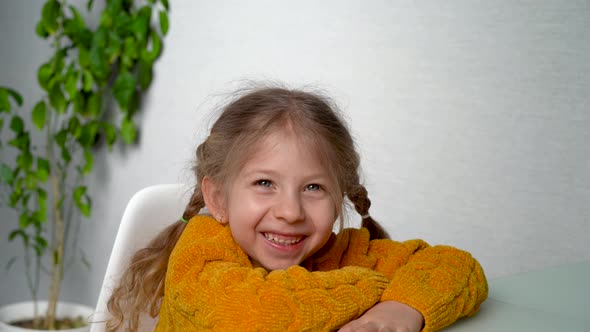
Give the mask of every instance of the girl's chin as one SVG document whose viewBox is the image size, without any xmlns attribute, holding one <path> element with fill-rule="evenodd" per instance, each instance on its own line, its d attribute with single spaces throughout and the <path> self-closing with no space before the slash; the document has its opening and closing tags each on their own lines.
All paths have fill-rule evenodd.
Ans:
<svg viewBox="0 0 590 332">
<path fill-rule="evenodd" d="M 263 268 L 268 271 L 281 270 L 285 270 L 293 266 L 300 265 L 301 262 L 297 261 L 289 262 L 268 262 L 264 264 L 262 264 L 258 261 L 252 260 L 252 263 L 254 267 L 259 267 Z"/>
</svg>

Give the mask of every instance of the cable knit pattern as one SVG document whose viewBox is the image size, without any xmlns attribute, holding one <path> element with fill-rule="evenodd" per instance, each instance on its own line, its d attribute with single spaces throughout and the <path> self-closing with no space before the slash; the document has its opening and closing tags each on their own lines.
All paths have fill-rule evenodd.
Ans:
<svg viewBox="0 0 590 332">
<path fill-rule="evenodd" d="M 480 265 L 467 253 L 451 247 L 442 246 L 432 247 L 419 239 L 400 243 L 389 240 L 370 240 L 367 229 L 345 229 L 347 241 L 336 242 L 320 263 L 305 262 L 304 266 L 294 266 L 287 269 L 268 272 L 261 268 L 253 268 L 248 257 L 234 241 L 228 226 L 222 226 L 209 216 L 197 216 L 191 219 L 171 255 L 166 278 L 165 290 L 156 331 L 328 331 L 335 330 L 354 319 L 380 301 L 393 300 L 408 304 L 423 313 L 426 323 L 423 331 L 435 331 L 449 325 L 460 317 L 473 315 L 487 296 L 487 283 Z"/>
</svg>

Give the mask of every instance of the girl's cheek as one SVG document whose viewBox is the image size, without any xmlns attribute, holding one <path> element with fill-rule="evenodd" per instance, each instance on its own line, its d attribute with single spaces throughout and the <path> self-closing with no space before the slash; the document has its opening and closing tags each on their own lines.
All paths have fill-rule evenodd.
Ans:
<svg viewBox="0 0 590 332">
<path fill-rule="evenodd" d="M 272 202 L 271 198 L 267 195 L 253 195 L 255 196 L 249 198 L 248 200 L 250 207 L 250 209 L 257 210 L 264 210 L 269 209 L 272 204 Z"/>
</svg>

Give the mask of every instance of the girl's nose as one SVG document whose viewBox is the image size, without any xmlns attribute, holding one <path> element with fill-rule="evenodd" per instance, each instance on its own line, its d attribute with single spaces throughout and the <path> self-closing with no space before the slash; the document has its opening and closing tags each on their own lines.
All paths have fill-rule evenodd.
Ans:
<svg viewBox="0 0 590 332">
<path fill-rule="evenodd" d="M 279 196 L 277 201 L 274 207 L 274 214 L 275 218 L 283 220 L 287 222 L 291 223 L 303 220 L 305 214 L 301 202 L 301 198 L 299 194 L 293 193 L 284 193 Z"/>
</svg>

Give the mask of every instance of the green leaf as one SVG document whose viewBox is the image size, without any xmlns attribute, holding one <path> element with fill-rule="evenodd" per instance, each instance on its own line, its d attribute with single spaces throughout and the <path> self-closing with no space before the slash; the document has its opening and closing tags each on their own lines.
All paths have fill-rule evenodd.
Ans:
<svg viewBox="0 0 590 332">
<path fill-rule="evenodd" d="M 9 201 L 9 206 L 13 208 L 17 207 L 16 206 L 16 205 L 21 198 L 23 194 L 17 191 L 13 191 L 10 196 Z"/>
<path fill-rule="evenodd" d="M 151 50 L 143 49 L 141 51 L 141 58 L 148 62 L 153 62 L 157 59 L 160 54 L 161 50 L 161 42 L 160 38 L 157 33 L 156 33 L 152 31 L 151 36 Z"/>
<path fill-rule="evenodd" d="M 46 191 L 41 188 L 38 188 L 37 190 L 37 194 L 39 199 L 44 200 L 47 198 L 47 194 Z"/>
<path fill-rule="evenodd" d="M 1 88 L 0 89 L 0 113 L 3 112 L 10 112 L 11 110 L 11 106 L 10 102 L 8 98 L 8 92 L 5 90 Z"/>
<path fill-rule="evenodd" d="M 37 170 L 36 175 L 39 180 L 43 182 L 45 182 L 46 181 L 48 177 L 50 172 L 50 168 L 48 160 L 41 158 L 37 158 Z"/>
<path fill-rule="evenodd" d="M 111 64 L 115 62 L 115 61 L 119 56 L 121 52 L 122 44 L 118 34 L 111 30 L 108 34 L 108 45 L 105 49 L 105 53 L 108 59 L 109 64 Z"/>
<path fill-rule="evenodd" d="M 107 45 L 107 39 L 108 37 L 106 28 L 102 27 L 99 27 L 95 33 L 94 32 L 93 43 L 94 47 L 96 47 L 100 49 L 104 49 Z"/>
<path fill-rule="evenodd" d="M 115 81 L 113 87 L 113 92 L 116 99 L 119 105 L 122 110 L 128 110 L 130 104 L 135 94 L 136 90 L 136 81 L 132 74 L 128 72 L 121 72 Z"/>
<path fill-rule="evenodd" d="M 84 204 L 79 207 L 82 214 L 87 217 L 90 217 L 91 211 L 91 205 L 89 204 Z"/>
<path fill-rule="evenodd" d="M 27 243 L 28 243 L 28 237 L 26 233 L 21 229 L 19 229 L 12 231 L 9 235 L 9 241 L 13 241 L 16 236 L 18 236 L 22 237 L 24 242 Z"/>
<path fill-rule="evenodd" d="M 136 129 L 135 125 L 132 120 L 131 120 L 126 117 L 125 117 L 122 122 L 121 127 L 121 137 L 125 143 L 130 144 L 131 144 L 135 141 L 137 133 L 136 134 Z"/>
<path fill-rule="evenodd" d="M 29 134 L 25 132 L 21 132 L 13 139 L 9 141 L 9 144 L 21 151 L 28 151 L 28 150 L 30 146 L 30 139 Z"/>
<path fill-rule="evenodd" d="M 43 101 L 39 101 L 34 107 L 32 113 L 32 120 L 36 127 L 41 130 L 44 126 L 46 121 L 46 111 L 47 111 L 45 102 Z"/>
<path fill-rule="evenodd" d="M 152 64 L 151 62 L 140 59 L 140 60 L 138 64 L 138 78 L 139 84 L 142 90 L 146 90 L 149 86 L 152 80 Z"/>
<path fill-rule="evenodd" d="M 88 114 L 96 118 L 97 116 L 98 118 L 101 113 L 102 99 L 102 95 L 98 92 L 90 95 L 90 96 L 87 100 L 87 114 Z"/>
<path fill-rule="evenodd" d="M 75 26 L 77 30 L 81 30 L 86 27 L 85 21 L 83 17 L 76 7 L 72 5 L 69 5 L 68 7 L 72 13 L 73 15 L 73 21 L 75 22 Z"/>
<path fill-rule="evenodd" d="M 25 170 L 29 170 L 33 162 L 33 158 L 32 154 L 28 151 L 27 151 L 17 156 L 17 165 Z"/>
<path fill-rule="evenodd" d="M 25 178 L 25 187 L 29 190 L 34 190 L 37 185 L 38 181 L 36 176 L 35 175 L 31 173 L 27 173 L 26 177 Z"/>
<path fill-rule="evenodd" d="M 75 98 L 73 100 L 74 112 L 79 114 L 86 115 L 87 110 L 86 109 L 85 91 L 81 93 L 77 94 Z"/>
<path fill-rule="evenodd" d="M 49 93 L 50 104 L 51 104 L 58 114 L 63 114 L 65 111 L 67 106 L 67 102 L 59 84 L 54 84 Z"/>
<path fill-rule="evenodd" d="M 168 0 L 161 0 L 162 5 L 164 6 L 166 10 L 169 10 L 169 4 Z"/>
<path fill-rule="evenodd" d="M 46 63 L 42 65 L 41 65 L 37 73 L 37 78 L 39 83 L 44 90 L 48 90 L 49 88 L 49 83 L 52 77 L 54 72 L 53 69 L 53 65 L 50 63 Z"/>
<path fill-rule="evenodd" d="M 70 100 L 75 98 L 78 93 L 78 81 L 80 77 L 80 72 L 74 69 L 74 65 L 72 64 L 68 67 L 68 71 L 65 77 L 64 89 L 68 93 L 69 97 Z"/>
<path fill-rule="evenodd" d="M 38 218 L 40 222 L 45 222 L 47 219 L 46 213 L 47 211 L 47 193 L 41 188 L 37 188 L 37 194 L 39 207 L 38 214 L 37 218 Z"/>
<path fill-rule="evenodd" d="M 135 39 L 142 43 L 147 40 L 147 34 L 149 29 L 149 25 L 151 17 L 151 7 L 147 6 L 143 6 L 134 18 L 131 24 L 131 29 L 135 35 Z"/>
<path fill-rule="evenodd" d="M 107 143 L 109 148 L 113 148 L 112 147 L 117 138 L 116 131 L 116 127 L 109 123 L 103 123 L 102 125 L 104 133 L 105 134 Z"/>
<path fill-rule="evenodd" d="M 17 115 L 14 115 L 12 118 L 10 126 L 11 130 L 17 135 L 22 133 L 24 128 L 24 123 L 21 117 Z"/>
<path fill-rule="evenodd" d="M 24 230 L 25 229 L 30 225 L 32 221 L 26 211 L 22 213 L 21 214 L 19 220 L 19 227 Z"/>
<path fill-rule="evenodd" d="M 48 37 L 49 35 L 49 34 L 45 28 L 42 21 L 39 21 L 36 25 L 35 30 L 36 34 L 40 37 L 44 39 Z"/>
<path fill-rule="evenodd" d="M 92 89 L 94 85 L 94 79 L 91 72 L 89 71 L 83 71 L 83 90 L 87 92 L 93 91 L 92 90 Z"/>
<path fill-rule="evenodd" d="M 109 69 L 109 64 L 106 56 L 104 52 L 104 48 L 96 46 L 93 46 L 90 51 L 89 55 L 90 63 L 90 68 L 94 77 L 102 87 L 102 83 L 105 82 L 108 77 Z"/>
<path fill-rule="evenodd" d="M 23 190 L 24 178 L 22 177 L 17 177 L 14 185 L 13 186 L 13 192 L 17 192 L 22 195 L 23 194 Z M 16 175 L 18 175 L 17 173 Z M 15 171 L 16 173 L 16 170 Z"/>
<path fill-rule="evenodd" d="M 117 15 L 114 18 L 114 24 L 115 28 L 114 30 L 121 38 L 125 38 L 132 34 L 131 25 L 132 20 L 130 15 L 124 11 L 119 11 Z"/>
<path fill-rule="evenodd" d="M 16 102 L 18 106 L 22 106 L 23 100 L 21 95 L 14 90 L 10 89 L 11 88 L 0 87 L 0 113 L 3 112 L 10 112 L 12 108 L 11 105 L 9 98 L 10 96 Z"/>
<path fill-rule="evenodd" d="M 160 29 L 163 35 L 166 35 L 168 31 L 169 26 L 169 22 L 167 13 L 164 11 L 160 11 L 159 14 Z"/>
<path fill-rule="evenodd" d="M 7 164 L 2 163 L 1 165 L 0 163 L 0 180 L 4 183 L 11 185 L 14 179 L 14 173 L 11 168 L 6 165 Z"/>
<path fill-rule="evenodd" d="M 93 145 L 95 141 L 98 130 L 98 123 L 93 121 L 94 122 L 91 122 L 87 123 L 81 127 L 81 131 L 80 136 L 77 141 L 84 147 L 89 147 Z"/>
<path fill-rule="evenodd" d="M 111 28 L 113 24 L 113 17 L 111 11 L 107 10 L 104 10 L 101 14 L 99 23 L 101 27 Z"/>
<path fill-rule="evenodd" d="M 18 106 L 22 106 L 23 102 L 23 99 L 21 95 L 17 92 L 16 91 L 9 88 L 4 88 L 13 99 L 17 104 Z"/>
<path fill-rule="evenodd" d="M 31 195 L 28 193 L 24 193 L 21 202 L 21 206 L 27 206 Z M 26 174 L 26 177 L 24 178 L 25 188 L 29 190 L 31 190 L 30 188 L 32 185 L 27 182 L 31 181 L 31 179 L 29 179 L 30 175 L 30 174 Z"/>
<path fill-rule="evenodd" d="M 67 50 L 65 47 L 64 49 L 60 49 L 54 56 L 51 61 L 54 67 L 53 68 L 53 72 L 56 74 L 60 74 L 62 71 L 65 65 L 65 61 L 64 60 L 67 54 Z"/>
<path fill-rule="evenodd" d="M 72 116 L 69 121 L 68 125 L 68 129 L 72 135 L 73 137 L 77 138 L 80 136 L 81 132 L 81 125 L 79 120 L 77 116 Z"/>
<path fill-rule="evenodd" d="M 88 47 L 79 47 L 78 50 L 78 61 L 81 67 L 84 68 L 88 68 L 90 65 L 90 57 Z"/>
<path fill-rule="evenodd" d="M 85 164 L 83 168 L 83 174 L 85 175 L 89 174 L 93 167 L 93 156 L 90 150 L 91 149 L 86 148 L 85 150 L 84 148 L 84 154 Z"/>
<path fill-rule="evenodd" d="M 84 216 L 89 217 L 90 215 L 91 208 L 91 204 L 89 196 L 86 194 L 87 188 L 86 186 L 79 186 L 74 190 L 73 195 L 74 201 L 76 205 L 80 211 Z"/>
<path fill-rule="evenodd" d="M 87 6 L 86 6 L 88 11 L 90 11 L 92 7 L 93 3 L 93 0 L 88 0 L 87 2 Z"/>
<path fill-rule="evenodd" d="M 92 44 L 93 35 L 92 31 L 87 28 L 84 28 L 79 31 L 78 32 L 78 37 L 79 47 L 81 47 L 87 50 L 91 48 Z"/>
<path fill-rule="evenodd" d="M 40 236 L 36 236 L 35 239 L 36 244 L 43 248 L 46 248 L 48 244 L 46 239 Z"/>
<path fill-rule="evenodd" d="M 138 50 L 138 46 L 135 40 L 131 37 L 127 37 L 124 41 L 123 48 L 123 55 L 129 59 L 129 61 L 137 59 L 139 56 Z"/>
<path fill-rule="evenodd" d="M 72 160 L 71 155 L 67 148 L 63 147 L 62 149 L 61 147 L 61 156 L 66 165 Z"/>
<path fill-rule="evenodd" d="M 76 44 L 78 39 L 78 29 L 77 29 L 75 21 L 73 19 L 65 18 L 63 24 L 63 33 L 67 36 Z"/>
<path fill-rule="evenodd" d="M 42 11 L 42 23 L 45 30 L 51 35 L 55 33 L 59 27 L 58 18 L 61 14 L 61 4 L 56 0 L 49 0 L 44 4 Z"/>
<path fill-rule="evenodd" d="M 64 129 L 62 129 L 56 134 L 55 134 L 54 138 L 56 142 L 58 145 L 59 146 L 63 148 L 65 147 L 65 143 L 68 135 L 68 130 Z"/>
</svg>

